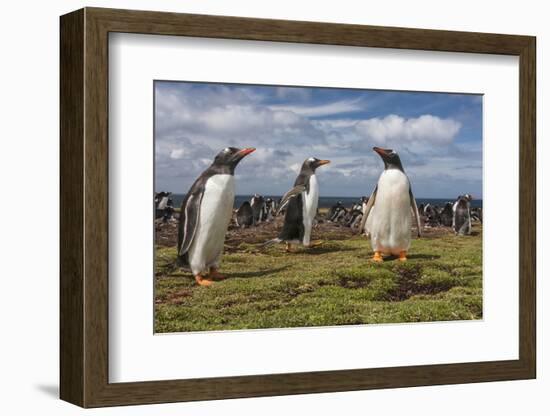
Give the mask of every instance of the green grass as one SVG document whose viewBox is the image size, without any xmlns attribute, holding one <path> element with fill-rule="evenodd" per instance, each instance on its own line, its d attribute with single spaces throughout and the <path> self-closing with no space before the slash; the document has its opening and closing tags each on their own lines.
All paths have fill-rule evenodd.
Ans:
<svg viewBox="0 0 550 416">
<path fill-rule="evenodd" d="M 228 278 L 209 287 L 197 287 L 191 274 L 173 266 L 176 254 L 175 248 L 158 247 L 156 260 L 155 332 L 169 332 L 293 327 L 481 319 L 482 315 L 482 234 L 477 226 L 475 235 L 463 237 L 448 235 L 413 240 L 408 261 L 403 263 L 393 259 L 386 259 L 381 265 L 368 261 L 372 254 L 369 241 L 360 236 L 325 243 L 313 249 L 299 249 L 290 254 L 285 253 L 283 245 L 273 247 L 260 253 L 254 245 L 241 243 L 237 251 L 223 256 L 221 270 Z"/>
</svg>

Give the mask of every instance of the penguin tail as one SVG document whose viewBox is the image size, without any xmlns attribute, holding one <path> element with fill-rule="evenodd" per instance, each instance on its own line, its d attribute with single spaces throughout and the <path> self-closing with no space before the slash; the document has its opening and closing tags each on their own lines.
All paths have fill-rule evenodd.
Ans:
<svg viewBox="0 0 550 416">
<path fill-rule="evenodd" d="M 264 250 L 276 244 L 278 244 L 282 242 L 283 240 L 280 238 L 275 238 L 270 240 L 269 240 L 259 246 L 260 251 L 261 250 Z"/>
</svg>

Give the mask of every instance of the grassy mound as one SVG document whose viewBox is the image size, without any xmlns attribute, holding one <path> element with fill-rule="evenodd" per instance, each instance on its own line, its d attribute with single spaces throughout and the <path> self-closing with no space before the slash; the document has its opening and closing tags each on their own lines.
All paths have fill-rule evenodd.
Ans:
<svg viewBox="0 0 550 416">
<path fill-rule="evenodd" d="M 233 237 L 242 230 L 229 231 L 228 236 L 230 243 L 223 257 L 221 272 L 227 276 L 227 280 L 216 283 L 210 287 L 197 287 L 190 272 L 174 267 L 176 247 L 157 245 L 156 252 L 155 301 L 155 332 L 168 332 L 296 327 L 361 324 L 417 322 L 480 319 L 482 315 L 482 226 L 476 225 L 472 236 L 458 237 L 449 232 L 437 232 L 420 239 L 413 239 L 408 261 L 403 263 L 388 257 L 381 265 L 369 261 L 372 253 L 369 241 L 364 237 L 350 234 L 338 239 L 330 239 L 330 232 L 341 232 L 334 226 L 325 225 L 323 231 L 317 231 L 316 238 L 327 237 L 325 243 L 312 249 L 297 248 L 294 253 L 285 253 L 283 245 L 272 247 L 264 252 L 257 250 L 258 244 L 249 238 L 238 240 Z"/>
</svg>

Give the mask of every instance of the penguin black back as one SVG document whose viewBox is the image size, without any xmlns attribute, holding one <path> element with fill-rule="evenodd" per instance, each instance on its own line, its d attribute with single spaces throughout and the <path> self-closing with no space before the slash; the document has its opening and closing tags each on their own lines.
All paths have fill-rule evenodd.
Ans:
<svg viewBox="0 0 550 416">
<path fill-rule="evenodd" d="M 304 235 L 303 212 L 303 201 L 301 195 L 299 195 L 291 199 L 288 203 L 285 215 L 283 228 L 279 236 L 280 239 L 285 241 L 298 240 L 302 240 Z"/>
</svg>

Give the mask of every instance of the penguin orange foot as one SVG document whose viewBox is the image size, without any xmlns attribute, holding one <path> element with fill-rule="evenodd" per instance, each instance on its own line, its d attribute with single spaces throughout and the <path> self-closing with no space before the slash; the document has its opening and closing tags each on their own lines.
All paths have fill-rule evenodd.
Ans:
<svg viewBox="0 0 550 416">
<path fill-rule="evenodd" d="M 315 240 L 317 241 L 313 241 L 307 246 L 305 247 L 309 248 L 313 248 L 318 247 L 323 244 L 326 243 L 322 240 Z"/>
<path fill-rule="evenodd" d="M 375 252 L 373 257 L 372 260 L 372 261 L 377 262 L 382 262 L 383 260 L 382 256 L 380 252 Z"/>
<path fill-rule="evenodd" d="M 199 274 L 195 276 L 195 279 L 198 285 L 203 286 L 209 286 L 213 283 L 212 280 L 206 279 L 204 278 Z"/>
<path fill-rule="evenodd" d="M 399 261 L 406 261 L 407 259 L 407 251 L 401 251 L 399 254 Z"/>
<path fill-rule="evenodd" d="M 286 248 L 285 250 L 287 253 L 291 253 L 292 252 L 291 247 L 292 247 L 290 243 L 286 243 Z"/>
<path fill-rule="evenodd" d="M 222 280 L 226 279 L 226 276 L 219 273 L 218 269 L 214 268 L 211 268 L 210 270 L 209 277 L 213 279 L 214 280 Z"/>
</svg>

